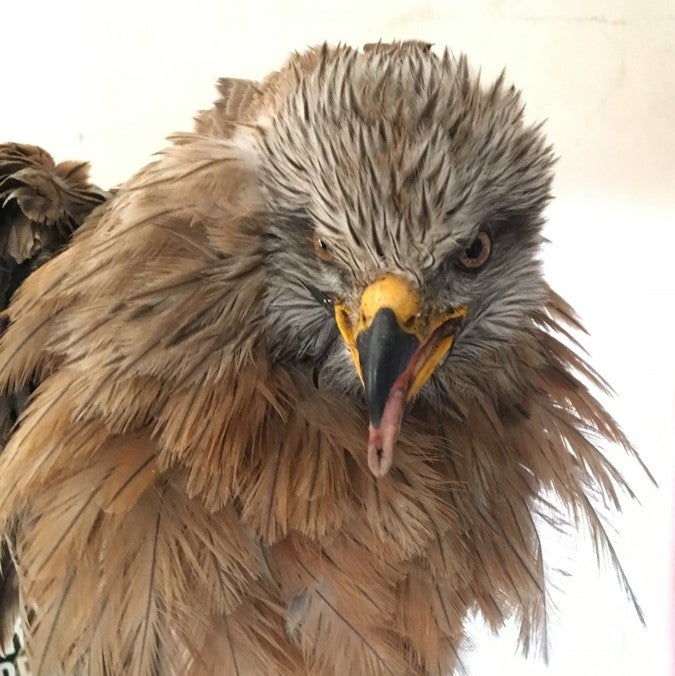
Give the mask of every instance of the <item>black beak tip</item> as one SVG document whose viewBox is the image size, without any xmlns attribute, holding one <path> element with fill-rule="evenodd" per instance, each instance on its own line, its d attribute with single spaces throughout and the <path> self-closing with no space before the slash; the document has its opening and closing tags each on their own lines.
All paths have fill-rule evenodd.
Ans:
<svg viewBox="0 0 675 676">
<path fill-rule="evenodd" d="M 365 388 L 366 400 L 371 423 L 375 428 L 379 428 L 386 405 L 393 386 L 410 362 L 412 356 L 419 346 L 419 342 L 416 337 L 403 331 L 398 324 L 395 314 L 390 308 L 381 308 L 376 314 L 370 326 L 357 337 L 357 346 Z"/>
</svg>

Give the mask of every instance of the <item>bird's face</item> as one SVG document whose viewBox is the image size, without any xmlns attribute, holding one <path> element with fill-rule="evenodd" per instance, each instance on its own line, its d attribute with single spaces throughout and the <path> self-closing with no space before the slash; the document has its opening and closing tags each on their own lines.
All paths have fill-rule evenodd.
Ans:
<svg viewBox="0 0 675 676">
<path fill-rule="evenodd" d="M 544 289 L 537 258 L 541 237 L 541 212 L 549 197 L 551 154 L 537 129 L 524 127 L 518 93 L 497 83 L 485 92 L 469 77 L 465 62 L 433 55 L 425 45 L 409 44 L 392 48 L 381 46 L 363 54 L 349 49 L 305 55 L 280 75 L 279 93 L 258 122 L 258 170 L 269 210 L 267 332 L 274 357 L 312 368 L 317 386 L 332 388 L 363 400 L 370 418 L 369 467 L 379 477 L 388 471 L 406 405 L 413 400 L 442 403 L 476 395 L 477 388 L 485 390 L 484 372 L 502 359 L 500 379 L 518 379 L 518 367 L 508 349 L 528 331 L 532 310 L 541 307 Z"/>
</svg>

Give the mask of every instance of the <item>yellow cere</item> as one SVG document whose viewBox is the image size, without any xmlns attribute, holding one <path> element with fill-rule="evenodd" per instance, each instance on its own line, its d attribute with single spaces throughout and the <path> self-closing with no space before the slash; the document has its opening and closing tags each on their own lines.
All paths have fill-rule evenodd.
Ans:
<svg viewBox="0 0 675 676">
<path fill-rule="evenodd" d="M 389 274 L 382 277 L 367 287 L 362 295 L 357 334 L 367 328 L 371 323 L 375 315 L 380 309 L 388 308 L 393 311 L 401 328 L 411 333 L 415 332 L 409 330 L 417 320 L 420 310 L 420 299 L 418 293 L 407 280 L 395 275 Z"/>
</svg>

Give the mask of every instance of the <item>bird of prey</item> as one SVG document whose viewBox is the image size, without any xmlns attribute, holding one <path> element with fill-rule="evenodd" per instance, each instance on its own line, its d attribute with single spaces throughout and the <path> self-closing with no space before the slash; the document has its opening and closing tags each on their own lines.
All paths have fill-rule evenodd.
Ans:
<svg viewBox="0 0 675 676">
<path fill-rule="evenodd" d="M 31 392 L 0 458 L 0 520 L 15 569 L 34 674 L 345 674 L 440 675 L 461 671 L 465 618 L 476 611 L 496 630 L 515 617 L 525 653 L 545 644 L 547 589 L 539 529 L 585 525 L 625 579 L 594 506 L 596 499 L 616 508 L 627 485 L 599 447 L 604 443 L 631 444 L 587 388 L 606 384 L 584 360 L 570 332 L 581 328 L 572 310 L 545 282 L 539 255 L 555 157 L 540 127 L 525 123 L 520 93 L 501 78 L 483 87 L 465 60 L 419 42 L 314 48 L 296 55 L 262 82 L 222 79 L 216 106 L 197 115 L 194 132 L 173 135 L 170 146 L 90 215 L 65 249 L 26 278 L 4 314 L 7 327 L 0 341 L 0 380 L 5 393 Z"/>
</svg>

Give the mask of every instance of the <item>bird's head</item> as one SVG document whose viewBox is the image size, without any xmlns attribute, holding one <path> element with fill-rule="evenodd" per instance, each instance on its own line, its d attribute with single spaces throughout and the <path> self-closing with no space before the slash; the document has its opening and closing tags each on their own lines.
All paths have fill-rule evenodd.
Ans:
<svg viewBox="0 0 675 676">
<path fill-rule="evenodd" d="M 413 401 L 443 410 L 443 404 L 476 395 L 480 374 L 498 367 L 497 380 L 517 380 L 519 365 L 508 349 L 527 332 L 533 310 L 541 307 L 545 289 L 537 256 L 541 241 L 542 211 L 549 198 L 553 157 L 538 128 L 525 126 L 518 92 L 499 81 L 484 90 L 470 75 L 464 58 L 439 57 L 421 43 L 376 45 L 359 52 L 350 48 L 318 49 L 295 57 L 274 77 L 254 126 L 258 172 L 270 216 L 267 248 L 269 270 L 266 317 L 270 347 L 275 358 L 312 370 L 318 387 L 335 389 L 363 400 L 370 419 L 369 466 L 377 477 L 388 471 L 406 405 Z"/>
</svg>

